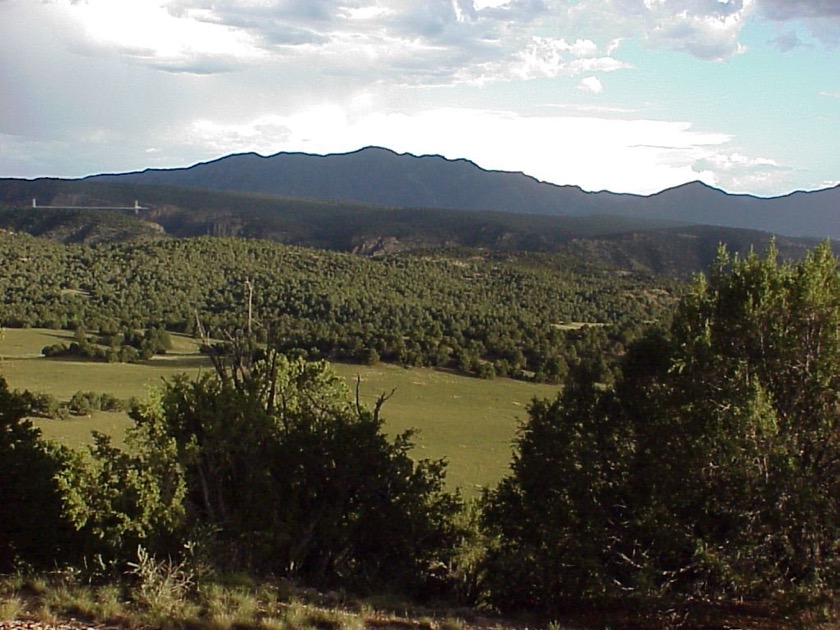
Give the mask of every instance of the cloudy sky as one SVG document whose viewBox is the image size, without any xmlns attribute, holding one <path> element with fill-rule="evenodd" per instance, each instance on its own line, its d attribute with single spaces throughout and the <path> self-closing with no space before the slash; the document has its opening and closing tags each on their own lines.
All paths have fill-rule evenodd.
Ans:
<svg viewBox="0 0 840 630">
<path fill-rule="evenodd" d="M 254 151 L 266 155 L 282 151 L 335 154 L 375 144 L 403 152 L 470 159 L 485 168 L 526 172 L 542 180 L 594 189 L 647 194 L 697 178 L 728 191 L 770 196 L 840 183 L 840 0 L 0 0 L 0 177 L 74 176 L 157 167 L 184 166 L 236 152 Z"/>
</svg>

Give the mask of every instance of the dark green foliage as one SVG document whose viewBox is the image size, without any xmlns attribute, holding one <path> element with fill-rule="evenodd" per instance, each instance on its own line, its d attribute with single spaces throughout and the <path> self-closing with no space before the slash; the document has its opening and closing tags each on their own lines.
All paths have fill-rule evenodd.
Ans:
<svg viewBox="0 0 840 630">
<path fill-rule="evenodd" d="M 115 212 L 100 210 L 74 209 L 40 209 L 34 212 L 30 209 L 0 209 L 0 226 L 5 229 L 28 233 L 36 236 L 70 244 L 90 244 L 108 242 L 142 241 L 166 237 L 163 230 L 156 224 Z"/>
<path fill-rule="evenodd" d="M 160 327 L 154 326 L 141 333 L 133 331 L 118 334 L 105 339 L 113 344 L 118 340 L 122 342 L 120 352 L 123 353 L 123 349 L 127 348 L 133 348 L 137 351 L 136 358 L 142 360 L 149 360 L 153 355 L 164 354 L 172 348 L 172 341 L 167 331 Z M 129 351 L 128 356 L 132 356 Z"/>
<path fill-rule="evenodd" d="M 822 245 L 799 264 L 779 264 L 772 250 L 764 260 L 753 254 L 741 261 L 722 254 L 707 280 L 700 280 L 681 302 L 668 334 L 652 331 L 632 345 L 613 376 L 598 368 L 573 370 L 562 395 L 553 402 L 534 402 L 518 440 L 512 472 L 486 500 L 485 529 L 495 538 L 488 557 L 490 584 L 499 606 L 556 611 L 582 605 L 636 604 L 744 598 L 771 600 L 798 608 L 831 603 L 840 590 L 840 267 L 828 248 Z"/>
<path fill-rule="evenodd" d="M 94 392 L 85 392 L 77 391 L 72 395 L 68 405 L 70 413 L 77 416 L 90 415 L 95 410 L 100 408 L 100 396 Z"/>
<path fill-rule="evenodd" d="M 489 588 L 496 603 L 505 609 L 536 610 L 553 614 L 595 601 L 603 604 L 614 589 L 609 564 L 610 548 L 615 546 L 612 528 L 623 520 L 620 489 L 630 445 L 611 417 L 614 403 L 613 394 L 600 383 L 603 376 L 594 364 L 586 363 L 570 375 L 563 393 L 554 401 L 534 401 L 529 410 L 529 419 L 519 434 L 511 473 L 486 499 L 483 520 L 492 541 L 485 570 Z"/>
<path fill-rule="evenodd" d="M 108 562 L 125 561 L 135 556 L 139 544 L 165 554 L 180 551 L 184 530 L 185 516 L 183 502 L 186 490 L 183 471 L 177 459 L 174 440 L 154 427 L 137 424 L 128 434 L 126 450 L 114 447 L 107 435 L 94 432 L 94 445 L 83 451 L 74 451 L 56 476 L 62 494 L 65 515 L 85 539 L 83 550 L 86 558 L 97 556 Z"/>
<path fill-rule="evenodd" d="M 435 586 L 434 565 L 442 566 L 456 538 L 454 519 L 461 502 L 444 491 L 444 463 L 411 460 L 411 434 L 398 435 L 392 442 L 385 437 L 379 413 L 383 398 L 372 412 L 350 400 L 345 384 L 323 364 L 288 359 L 271 351 L 255 358 L 235 343 L 228 356 L 213 355 L 218 372 L 193 382 L 181 377 L 167 383 L 152 401 L 131 411 L 136 424 L 129 440 L 130 450 L 121 452 L 100 435 L 88 454 L 78 454 L 60 475 L 68 511 L 75 524 L 99 543 L 92 548 L 112 558 L 129 558 L 138 543 L 156 552 L 171 552 L 192 531 L 211 532 L 204 538 L 205 552 L 219 568 L 285 575 L 318 584 L 428 591 Z"/>
<path fill-rule="evenodd" d="M 52 344 L 42 349 L 42 354 L 47 358 L 70 357 L 112 362 L 128 362 L 145 361 L 172 348 L 172 343 L 168 332 L 160 327 L 154 326 L 142 332 L 130 330 L 123 332 L 118 331 L 103 333 L 98 339 L 86 335 L 82 329 L 78 329 L 73 341 L 69 344 L 61 343 Z M 100 329 L 110 328 L 113 322 L 106 322 Z"/>
<path fill-rule="evenodd" d="M 199 521 L 217 529 L 219 542 L 227 549 L 229 560 L 255 570 L 296 576 L 322 584 L 342 582 L 365 586 L 417 587 L 428 575 L 430 565 L 449 548 L 453 535 L 451 520 L 459 503 L 443 491 L 443 464 L 410 460 L 410 435 L 398 436 L 393 443 L 384 438 L 378 404 L 373 413 L 350 401 L 342 382 L 322 364 L 311 364 L 272 353 L 242 371 L 235 361 L 230 369 L 220 368 L 221 378 L 207 377 L 197 382 L 175 381 L 167 386 L 159 415 L 139 420 L 158 423 L 176 439 L 189 481 L 191 506 Z"/>
<path fill-rule="evenodd" d="M 96 360 L 105 360 L 107 356 L 106 351 L 94 343 L 85 333 L 84 329 L 79 327 L 74 334 L 74 340 L 69 345 L 65 343 L 58 343 L 45 346 L 42 350 L 43 356 L 52 358 L 59 357 L 73 357 Z"/>
<path fill-rule="evenodd" d="M 99 393 L 91 391 L 77 391 L 72 395 L 67 407 L 70 414 L 79 416 L 88 415 L 95 411 L 106 411 L 111 412 L 124 411 L 127 406 L 125 402 L 110 394 L 106 393 Z"/>
<path fill-rule="evenodd" d="M 448 367 L 487 378 L 497 374 L 557 383 L 591 340 L 610 336 L 619 352 L 625 331 L 656 317 L 673 298 L 670 290 L 654 289 L 654 280 L 640 275 L 611 275 L 593 271 L 574 272 L 565 258 L 539 255 L 476 256 L 463 252 L 443 252 L 421 256 L 396 256 L 377 260 L 233 239 L 208 239 L 70 248 L 20 235 L 0 236 L 0 262 L 8 272 L 0 280 L 0 321 L 9 326 L 59 326 L 80 331 L 69 346 L 49 346 L 43 350 L 49 357 L 67 354 L 108 361 L 136 361 L 168 349 L 167 330 L 200 334 L 198 322 L 209 335 L 224 338 L 223 331 L 246 327 L 247 282 L 253 289 L 252 327 L 255 337 L 273 335 L 282 351 L 311 358 Z M 574 330 L 566 322 L 609 324 Z M 83 331 L 100 331 L 96 337 Z"/>
<path fill-rule="evenodd" d="M 68 344 L 62 343 L 56 343 L 44 347 L 41 352 L 43 356 L 48 357 L 55 357 L 68 356 L 70 353 Z"/>
<path fill-rule="evenodd" d="M 33 417 L 60 419 L 65 419 L 71 414 L 76 416 L 89 415 L 95 411 L 120 412 L 126 410 L 130 405 L 126 402 L 109 393 L 99 393 L 91 391 L 78 391 L 73 394 L 68 402 L 61 402 L 55 395 L 43 393 L 35 393 L 28 391 L 16 394 L 27 409 L 27 415 Z"/>
<path fill-rule="evenodd" d="M 27 415 L 35 417 L 48 418 L 65 418 L 68 413 L 66 408 L 54 395 L 42 393 L 34 393 L 27 390 L 19 394 L 27 409 Z"/>
<path fill-rule="evenodd" d="M 674 388 L 683 394 L 679 410 L 681 423 L 676 432 L 694 447 L 681 460 L 683 477 L 695 500 L 706 508 L 709 518 L 693 536 L 703 541 L 702 563 L 716 569 L 711 578 L 720 580 L 720 587 L 749 594 L 795 593 L 804 598 L 825 597 L 840 590 L 840 415 L 840 267 L 827 245 L 822 245 L 797 265 L 779 264 L 772 250 L 764 260 L 754 255 L 739 261 L 722 254 L 707 283 L 699 285 L 674 318 Z"/>
<path fill-rule="evenodd" d="M 40 441 L 40 432 L 24 417 L 30 413 L 29 402 L 33 396 L 9 391 L 5 380 L 0 376 L 0 571 L 9 571 L 18 562 L 48 568 L 75 555 L 75 540 L 70 526 L 62 517 L 61 495 L 53 478 L 67 457 L 67 453 Z"/>
</svg>

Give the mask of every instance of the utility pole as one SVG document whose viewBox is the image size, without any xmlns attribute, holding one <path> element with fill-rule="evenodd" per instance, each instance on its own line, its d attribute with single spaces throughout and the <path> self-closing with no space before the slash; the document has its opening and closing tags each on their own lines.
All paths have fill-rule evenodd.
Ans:
<svg viewBox="0 0 840 630">
<path fill-rule="evenodd" d="M 249 339 L 252 334 L 252 308 L 253 286 L 250 279 L 246 279 L 245 284 L 248 291 L 248 299 L 247 308 L 248 315 L 247 327 Z"/>
<path fill-rule="evenodd" d="M 195 315 L 197 329 L 203 344 L 210 346 L 210 340 L 206 333 L 201 322 L 197 308 L 193 310 Z"/>
</svg>

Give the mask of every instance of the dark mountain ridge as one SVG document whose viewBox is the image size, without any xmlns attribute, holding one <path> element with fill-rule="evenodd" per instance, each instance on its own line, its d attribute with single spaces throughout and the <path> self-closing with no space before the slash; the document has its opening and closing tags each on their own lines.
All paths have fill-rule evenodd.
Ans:
<svg viewBox="0 0 840 630">
<path fill-rule="evenodd" d="M 410 251 L 465 248 L 503 255 L 525 253 L 559 255 L 565 266 L 684 276 L 708 268 L 721 242 L 734 252 L 763 251 L 774 237 L 767 232 L 606 215 L 556 216 L 508 212 L 399 208 L 196 189 L 121 183 L 109 184 L 78 180 L 0 180 L 0 229 L 20 231 L 66 243 L 88 244 L 106 241 L 135 241 L 169 237 L 228 236 L 265 239 L 288 244 L 375 256 Z M 782 258 L 798 258 L 817 241 L 779 236 L 775 240 Z M 90 206 L 123 206 L 122 211 L 90 210 Z M 37 207 L 32 208 L 32 198 L 37 198 Z"/>
<path fill-rule="evenodd" d="M 840 239 L 840 186 L 812 192 L 800 191 L 779 197 L 766 198 L 730 194 L 699 182 L 692 182 L 647 196 L 601 192 L 587 192 L 575 186 L 561 186 L 540 181 L 522 173 L 486 170 L 465 159 L 452 160 L 436 155 L 398 154 L 382 147 L 368 147 L 349 153 L 322 155 L 283 152 L 265 157 L 252 153 L 236 154 L 184 168 L 170 169 L 149 169 L 139 172 L 90 176 L 86 181 L 137 183 L 196 188 L 221 191 L 258 193 L 282 196 L 408 208 L 436 208 L 452 210 L 492 210 L 511 213 L 562 216 L 588 216 L 596 214 L 752 229 L 793 236 Z"/>
<path fill-rule="evenodd" d="M 381 147 L 370 147 L 349 153 L 322 155 L 283 152 L 265 157 L 252 153 L 236 154 L 180 169 L 148 169 L 134 173 L 95 175 L 85 179 L 89 181 L 113 181 L 198 188 L 232 192 L 255 192 L 281 196 L 379 205 L 395 207 L 470 210 L 493 210 L 518 213 L 580 215 L 594 213 L 587 200 L 590 195 L 577 187 L 547 184 L 522 173 L 488 171 L 465 159 L 450 160 L 438 155 L 417 156 L 397 153 Z M 566 190 L 563 212 L 558 212 L 556 190 Z"/>
</svg>

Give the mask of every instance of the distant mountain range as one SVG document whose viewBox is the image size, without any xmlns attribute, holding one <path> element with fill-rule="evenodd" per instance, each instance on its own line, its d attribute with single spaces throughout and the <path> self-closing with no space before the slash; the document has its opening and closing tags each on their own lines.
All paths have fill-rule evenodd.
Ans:
<svg viewBox="0 0 840 630">
<path fill-rule="evenodd" d="M 279 153 L 265 158 L 253 153 L 232 155 L 186 168 L 145 170 L 141 172 L 93 176 L 86 179 L 93 182 L 149 184 L 232 192 L 241 192 L 403 208 L 430 208 L 456 210 L 490 210 L 513 213 L 559 216 L 585 216 L 600 215 L 752 229 L 792 236 L 840 239 L 840 186 L 813 192 L 796 192 L 785 196 L 769 198 L 729 194 L 696 181 L 648 196 L 585 191 L 575 186 L 562 186 L 541 182 L 525 174 L 485 170 L 467 160 L 451 160 L 438 156 L 415 156 L 377 147 L 369 147 L 354 152 L 321 156 L 301 153 Z"/>
<path fill-rule="evenodd" d="M 545 184 L 520 173 L 486 171 L 465 160 L 448 160 L 438 156 L 399 155 L 385 149 L 370 148 L 352 153 L 324 156 L 281 154 L 266 158 L 251 154 L 235 155 L 184 169 L 158 170 L 75 179 L 0 179 L 0 228 L 70 243 L 116 242 L 212 235 L 268 239 L 283 243 L 374 256 L 409 251 L 462 247 L 490 252 L 559 254 L 563 264 L 626 271 L 684 275 L 707 268 L 721 242 L 734 252 L 763 251 L 775 234 L 781 256 L 797 258 L 823 238 L 840 239 L 840 188 L 768 199 L 728 194 L 696 182 L 645 197 L 604 192 L 588 193 L 576 187 Z"/>
</svg>

